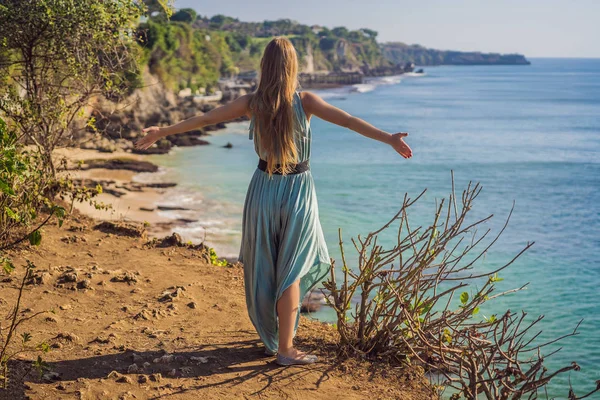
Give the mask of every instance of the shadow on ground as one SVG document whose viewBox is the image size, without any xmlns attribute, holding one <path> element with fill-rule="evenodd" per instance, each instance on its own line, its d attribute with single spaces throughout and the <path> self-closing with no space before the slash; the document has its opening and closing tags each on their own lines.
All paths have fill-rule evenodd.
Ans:
<svg viewBox="0 0 600 400">
<path fill-rule="evenodd" d="M 55 383 L 62 381 L 66 383 L 82 379 L 106 379 L 115 370 L 110 379 L 122 379 L 127 383 L 164 384 L 173 378 L 190 379 L 183 388 L 176 388 L 168 394 L 154 395 L 152 399 L 165 398 L 177 394 L 196 391 L 213 387 L 231 387 L 254 381 L 248 388 L 248 395 L 258 395 L 273 385 L 282 384 L 286 385 L 309 376 L 316 389 L 328 379 L 332 366 L 326 363 L 320 363 L 308 366 L 281 367 L 275 363 L 275 358 L 264 355 L 264 348 L 258 339 L 240 339 L 227 342 L 215 343 L 169 352 L 161 350 L 155 351 L 137 351 L 130 349 L 112 354 L 104 354 L 90 357 L 48 362 L 50 372 L 56 372 Z M 3 396 L 3 392 L 0 388 L 0 399 L 4 398 L 17 399 L 26 398 L 25 392 L 29 387 L 28 383 L 50 383 L 40 380 L 36 371 L 27 371 L 27 365 L 22 361 L 18 361 L 13 364 L 15 374 L 7 397 Z M 227 339 L 232 339 L 231 332 L 227 332 Z M 111 351 L 107 348 L 101 351 Z M 215 341 L 220 339 L 215 336 Z M 241 334 L 245 338 L 249 336 Z"/>
</svg>

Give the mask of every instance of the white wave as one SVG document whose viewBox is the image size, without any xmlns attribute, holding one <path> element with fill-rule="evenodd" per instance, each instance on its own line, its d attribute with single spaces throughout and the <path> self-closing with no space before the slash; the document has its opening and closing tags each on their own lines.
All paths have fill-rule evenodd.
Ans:
<svg viewBox="0 0 600 400">
<path fill-rule="evenodd" d="M 393 85 L 401 83 L 402 79 L 402 75 L 395 75 L 391 76 L 387 76 L 375 78 L 373 79 L 373 83 L 377 85 Z"/>
<path fill-rule="evenodd" d="M 406 73 L 403 75 L 410 77 L 423 77 L 427 75 L 427 74 L 423 72 L 424 73 L 408 72 L 410 73 Z"/>
<path fill-rule="evenodd" d="M 315 92 L 319 94 L 319 96 L 325 99 L 343 98 L 347 95 L 348 91 L 346 88 L 337 88 L 333 89 L 316 89 Z"/>
<path fill-rule="evenodd" d="M 351 91 L 361 93 L 366 93 L 372 91 L 376 88 L 377 85 L 373 84 L 365 83 L 361 84 L 356 84 L 352 85 L 352 87 Z"/>
</svg>

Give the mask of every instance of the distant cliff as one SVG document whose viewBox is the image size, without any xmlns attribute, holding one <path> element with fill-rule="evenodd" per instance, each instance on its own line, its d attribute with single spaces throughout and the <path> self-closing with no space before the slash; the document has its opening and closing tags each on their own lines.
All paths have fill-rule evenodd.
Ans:
<svg viewBox="0 0 600 400">
<path fill-rule="evenodd" d="M 448 51 L 431 49 L 418 45 L 409 45 L 399 42 L 394 42 L 390 43 L 385 43 L 381 45 L 382 52 L 385 58 L 395 64 L 402 63 L 413 63 L 421 66 L 444 65 L 527 65 L 531 63 L 522 55 L 518 54 L 504 54 L 492 53 L 470 52 Z"/>
<path fill-rule="evenodd" d="M 318 72 L 357 73 L 376 76 L 400 73 L 404 64 L 430 65 L 451 64 L 456 65 L 529 64 L 522 55 L 506 55 L 433 50 L 417 45 L 410 46 L 402 43 L 390 43 L 380 44 L 377 40 L 377 31 L 367 29 L 350 30 L 344 27 L 329 28 L 315 25 L 308 26 L 289 19 L 282 19 L 274 21 L 246 22 L 220 14 L 212 17 L 199 16 L 193 9 L 181 9 L 169 19 L 159 13 L 142 22 L 138 29 L 139 42 L 144 54 L 142 62 L 148 66 L 150 73 L 158 77 L 167 88 L 176 91 L 188 88 L 195 92 L 211 91 L 216 87 L 219 78 L 236 76 L 241 72 L 257 70 L 265 46 L 273 36 L 284 36 L 290 39 L 298 51 L 301 72 L 312 74 Z"/>
</svg>

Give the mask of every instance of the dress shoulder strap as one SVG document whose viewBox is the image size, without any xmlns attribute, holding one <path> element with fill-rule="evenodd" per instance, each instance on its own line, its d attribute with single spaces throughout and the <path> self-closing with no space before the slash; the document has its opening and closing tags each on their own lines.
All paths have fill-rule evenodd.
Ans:
<svg viewBox="0 0 600 400">
<path fill-rule="evenodd" d="M 248 130 L 249 132 L 249 140 L 253 140 L 254 132 L 255 118 L 253 114 L 250 119 L 250 122 Z"/>
<path fill-rule="evenodd" d="M 302 103 L 302 101 L 299 90 L 298 92 L 297 90 L 294 95 L 294 100 L 293 104 L 298 121 L 302 132 L 305 133 L 308 123 L 307 125 L 307 120 Z"/>
</svg>

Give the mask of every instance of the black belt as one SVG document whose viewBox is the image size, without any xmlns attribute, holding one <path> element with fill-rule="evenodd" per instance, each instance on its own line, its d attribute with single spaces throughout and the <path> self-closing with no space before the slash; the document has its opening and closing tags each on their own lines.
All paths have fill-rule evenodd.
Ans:
<svg viewBox="0 0 600 400">
<path fill-rule="evenodd" d="M 308 160 L 295 164 L 293 164 L 290 174 L 297 174 L 302 173 L 310 169 Z M 259 159 L 258 168 L 263 171 L 267 171 L 267 161 L 263 160 L 264 159 Z M 274 175 L 283 175 L 279 169 L 279 163 L 276 167 L 276 171 L 273 172 Z"/>
</svg>

